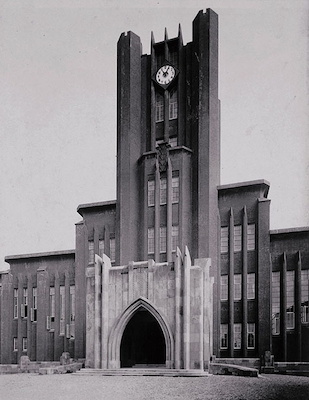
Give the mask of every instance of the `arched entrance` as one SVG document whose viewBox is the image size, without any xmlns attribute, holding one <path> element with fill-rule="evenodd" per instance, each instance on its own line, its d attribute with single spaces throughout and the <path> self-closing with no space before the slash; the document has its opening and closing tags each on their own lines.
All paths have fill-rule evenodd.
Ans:
<svg viewBox="0 0 309 400">
<path fill-rule="evenodd" d="M 135 367 L 140 366 L 147 367 L 163 365 L 165 366 L 166 358 L 166 346 L 163 332 L 158 322 L 150 312 L 143 307 L 140 307 L 139 309 L 132 317 L 129 321 L 123 333 L 120 349 L 120 367 Z"/>
<path fill-rule="evenodd" d="M 143 321 L 150 321 L 152 316 L 157 324 L 156 326 L 154 323 L 155 329 L 159 328 L 163 334 L 165 354 L 164 358 L 166 368 L 174 368 L 174 341 L 172 332 L 166 319 L 149 301 L 150 300 L 141 297 L 133 302 L 117 319 L 109 334 L 108 347 L 108 369 L 116 369 L 121 367 L 121 345 L 122 339 L 129 340 L 124 333 L 130 322 L 133 319 L 132 326 L 138 327 L 138 326 L 143 325 Z M 142 323 L 139 323 L 139 321 L 132 318 L 141 311 L 150 314 L 150 316 L 145 317 L 146 314 L 135 318 L 141 318 Z M 159 338 L 160 334 L 155 337 Z"/>
</svg>

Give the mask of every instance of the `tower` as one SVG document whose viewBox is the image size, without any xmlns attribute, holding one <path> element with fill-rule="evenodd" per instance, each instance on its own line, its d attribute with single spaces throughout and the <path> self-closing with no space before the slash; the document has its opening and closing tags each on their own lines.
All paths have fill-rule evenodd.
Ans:
<svg viewBox="0 0 309 400">
<path fill-rule="evenodd" d="M 142 55 L 140 38 L 133 33 L 122 34 L 118 43 L 118 83 L 117 174 L 116 236 L 118 240 L 116 247 L 116 265 L 123 265 L 133 260 L 153 259 L 157 262 L 171 262 L 174 258 L 177 245 L 181 250 L 187 245 L 193 258 L 210 257 L 214 269 L 217 262 L 218 235 L 217 230 L 218 200 L 217 186 L 220 180 L 220 147 L 218 81 L 218 16 L 209 8 L 205 13 L 200 11 L 193 22 L 193 40 L 184 46 L 180 25 L 177 38 L 168 39 L 167 30 L 163 41 L 156 43 L 152 34 L 151 41 L 151 55 Z"/>
</svg>

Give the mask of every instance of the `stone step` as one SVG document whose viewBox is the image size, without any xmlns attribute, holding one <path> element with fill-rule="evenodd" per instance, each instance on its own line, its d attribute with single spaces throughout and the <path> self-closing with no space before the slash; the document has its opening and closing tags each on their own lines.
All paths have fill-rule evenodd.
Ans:
<svg viewBox="0 0 309 400">
<path fill-rule="evenodd" d="M 171 369 L 161 368 L 122 368 L 113 370 L 111 369 L 99 369 L 83 368 L 77 372 L 73 375 L 102 376 L 170 376 L 175 377 L 179 376 L 198 377 L 203 377 L 208 376 L 208 371 L 198 370 Z"/>
</svg>

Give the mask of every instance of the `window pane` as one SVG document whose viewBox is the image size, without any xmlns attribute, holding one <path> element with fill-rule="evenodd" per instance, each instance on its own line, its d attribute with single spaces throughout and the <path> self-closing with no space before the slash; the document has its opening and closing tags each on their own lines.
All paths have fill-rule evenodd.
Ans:
<svg viewBox="0 0 309 400">
<path fill-rule="evenodd" d="M 220 327 L 220 348 L 223 349 L 227 349 L 228 347 L 228 325 L 226 324 L 221 324 Z"/>
<path fill-rule="evenodd" d="M 242 226 L 240 225 L 236 226 L 234 226 L 234 252 L 238 252 L 241 251 L 242 247 Z"/>
<path fill-rule="evenodd" d="M 272 335 L 276 335 L 280 334 L 280 272 L 273 272 L 272 275 Z"/>
<path fill-rule="evenodd" d="M 172 226 L 172 251 L 176 251 L 176 247 L 178 246 L 179 228 L 178 226 L 177 226 Z"/>
<path fill-rule="evenodd" d="M 247 275 L 247 298 L 250 299 L 254 299 L 255 297 L 255 273 L 251 273 Z"/>
<path fill-rule="evenodd" d="M 226 301 L 224 300 L 228 300 L 228 275 L 223 275 L 225 276 L 221 276 L 221 300 Z"/>
<path fill-rule="evenodd" d="M 172 177 L 172 202 L 174 203 L 178 203 L 179 201 L 179 176 L 174 176 L 176 177 Z"/>
<path fill-rule="evenodd" d="M 154 228 L 148 228 L 148 254 L 153 254 L 154 252 Z"/>
<path fill-rule="evenodd" d="M 242 285 L 241 278 L 242 278 L 241 274 L 235 274 L 234 277 L 234 300 L 240 300 L 242 297 Z"/>
<path fill-rule="evenodd" d="M 159 93 L 157 93 L 156 96 L 156 122 L 160 122 L 164 120 L 164 101 L 163 96 Z"/>
<path fill-rule="evenodd" d="M 154 179 L 150 179 L 152 180 L 148 180 L 148 206 L 154 206 L 155 204 L 155 183 Z"/>
<path fill-rule="evenodd" d="M 255 250 L 255 224 L 249 224 L 247 227 L 247 250 Z"/>
<path fill-rule="evenodd" d="M 301 273 L 301 322 L 304 323 L 308 323 L 309 321 L 309 309 L 308 305 L 309 291 L 309 270 L 302 270 Z"/>
<path fill-rule="evenodd" d="M 178 115 L 178 107 L 177 90 L 175 89 L 173 89 L 170 94 L 169 105 L 169 118 L 170 120 L 175 119 L 177 119 Z"/>
<path fill-rule="evenodd" d="M 160 227 L 160 253 L 166 253 L 166 227 Z"/>
<path fill-rule="evenodd" d="M 227 253 L 228 251 L 228 227 L 221 227 L 221 253 Z"/>
<path fill-rule="evenodd" d="M 250 349 L 254 349 L 255 347 L 255 324 L 253 323 L 248 323 L 247 326 L 247 348 Z"/>
<path fill-rule="evenodd" d="M 287 271 L 286 274 L 287 288 L 286 286 L 287 311 L 286 309 L 287 315 L 287 329 L 294 329 L 295 300 L 294 301 L 295 288 L 294 277 L 295 275 L 294 271 Z"/>
<path fill-rule="evenodd" d="M 241 324 L 234 324 L 234 349 L 241 349 L 241 338 L 242 328 Z"/>
<path fill-rule="evenodd" d="M 115 238 L 111 238 L 110 241 L 110 258 L 111 262 L 115 262 Z"/>
<path fill-rule="evenodd" d="M 94 263 L 94 243 L 93 241 L 89 241 L 88 243 L 89 255 L 89 261 L 90 265 L 92 263 Z"/>
<path fill-rule="evenodd" d="M 166 204 L 167 198 L 167 179 L 165 178 L 161 178 L 160 181 L 160 205 L 162 205 Z"/>
</svg>

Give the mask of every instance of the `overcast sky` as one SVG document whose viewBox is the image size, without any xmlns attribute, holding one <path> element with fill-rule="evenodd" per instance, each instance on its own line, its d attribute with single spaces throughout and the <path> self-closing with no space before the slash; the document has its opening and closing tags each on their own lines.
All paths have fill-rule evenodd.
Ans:
<svg viewBox="0 0 309 400">
<path fill-rule="evenodd" d="M 221 184 L 264 178 L 271 183 L 271 229 L 309 225 L 309 78 L 309 2 L 304 0 L 222 0 L 204 1 L 167 0 L 163 1 L 141 0 L 128 1 L 106 0 L 0 0 L 0 158 L 1 162 L 0 183 L 0 269 L 8 266 L 3 260 L 5 255 L 71 249 L 75 248 L 75 225 L 81 218 L 76 212 L 77 204 L 115 199 L 116 177 L 116 44 L 121 32 L 132 30 L 141 37 L 144 53 L 149 53 L 150 31 L 153 30 L 156 41 L 162 41 L 166 26 L 170 37 L 177 36 L 178 24 L 181 22 L 185 44 L 192 39 L 192 21 L 199 10 L 210 7 L 219 14 L 219 90 L 221 102 Z"/>
</svg>

